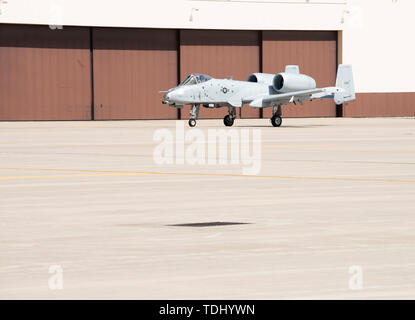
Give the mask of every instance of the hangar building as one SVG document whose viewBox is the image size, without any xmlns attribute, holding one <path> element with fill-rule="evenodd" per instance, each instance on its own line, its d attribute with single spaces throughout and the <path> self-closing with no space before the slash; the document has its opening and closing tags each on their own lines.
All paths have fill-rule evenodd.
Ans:
<svg viewBox="0 0 415 320">
<path fill-rule="evenodd" d="M 98 120 L 121 119 L 179 119 L 188 117 L 188 108 L 181 111 L 161 104 L 162 95 L 158 91 L 173 87 L 190 73 L 205 73 L 215 77 L 231 77 L 244 80 L 253 72 L 279 73 L 288 64 L 299 64 L 301 72 L 314 77 L 318 86 L 333 86 L 335 81 L 337 63 L 349 63 L 353 65 L 357 97 L 357 101 L 337 107 L 332 100 L 308 102 L 303 106 L 283 106 L 283 117 L 318 117 L 415 116 L 415 49 L 410 31 L 415 29 L 415 2 L 411 0 L 168 0 L 123 0 L 113 1 L 91 0 L 0 0 L 0 120 Z M 239 115 L 243 118 L 270 117 L 270 110 L 254 110 L 244 107 Z M 226 109 L 207 110 L 202 108 L 201 118 L 219 118 L 225 115 Z"/>
</svg>

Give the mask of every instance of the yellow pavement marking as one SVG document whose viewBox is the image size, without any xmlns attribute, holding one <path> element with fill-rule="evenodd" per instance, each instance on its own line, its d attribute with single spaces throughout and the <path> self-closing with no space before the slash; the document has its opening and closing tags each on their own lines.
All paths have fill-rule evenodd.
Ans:
<svg viewBox="0 0 415 320">
<path fill-rule="evenodd" d="M 48 143 L 40 144 L 27 144 L 27 142 L 22 141 L 20 142 L 1 142 L 0 145 L 5 144 L 14 144 L 25 145 L 29 147 L 33 146 L 54 147 L 118 147 L 147 148 L 151 148 L 156 146 L 156 144 L 104 144 L 106 143 L 100 144 L 46 144 Z M 344 145 L 332 144 L 320 144 L 314 145 L 310 144 L 310 145 L 305 144 L 301 145 L 295 144 L 286 144 L 284 145 L 265 145 L 261 147 L 266 148 L 282 148 L 311 147 L 315 148 L 316 147 L 340 147 Z M 220 145 L 215 148 L 227 148 L 227 146 L 222 146 Z M 184 145 L 192 143 L 184 141 Z M 238 145 L 239 149 L 244 147 Z M 244 148 L 249 148 L 248 146 Z"/>
<path fill-rule="evenodd" d="M 136 171 L 121 171 L 99 170 L 54 169 L 44 168 L 0 168 L 0 170 L 15 170 L 38 171 L 72 172 L 85 172 L 85 174 L 52 175 L 17 176 L 8 176 L 0 177 L 0 180 L 27 179 L 46 178 L 62 178 L 81 177 L 104 176 L 122 176 L 145 175 L 167 175 L 190 176 L 200 176 L 223 177 L 259 178 L 289 179 L 290 180 L 309 180 L 332 181 L 342 181 L 365 182 L 390 182 L 415 183 L 415 180 L 409 179 L 393 179 L 371 178 L 357 178 L 335 177 L 317 177 L 295 176 L 262 175 L 224 174 L 226 173 L 208 173 L 186 172 L 154 172 L 150 171 L 146 172 Z"/>
<path fill-rule="evenodd" d="M 415 151 L 405 150 L 366 150 L 360 149 L 362 150 L 356 149 L 333 149 L 329 148 L 325 149 L 318 149 L 313 146 L 309 148 L 301 149 L 294 149 L 297 147 L 285 146 L 263 146 L 264 149 L 286 149 L 283 151 L 312 151 L 333 152 L 349 152 L 360 153 L 358 152 L 367 153 L 399 153 L 415 153 Z"/>
<path fill-rule="evenodd" d="M 288 145 L 262 145 L 261 148 L 265 150 L 271 150 L 289 152 L 334 152 L 367 153 L 388 153 L 411 154 L 415 153 L 415 150 L 383 150 L 347 149 L 346 145 L 329 144 L 325 145 Z M 0 145 L 25 145 L 25 147 L 43 147 L 47 148 L 56 147 L 60 148 L 71 147 L 96 147 L 107 148 L 111 147 L 139 149 L 142 148 L 153 148 L 157 145 L 153 144 L 144 145 L 134 144 L 40 144 L 28 145 L 24 142 L 18 142 L 14 143 L 6 142 L 1 142 Z M 215 149 L 228 149 L 228 147 L 218 145 Z M 237 146 L 241 149 L 251 149 L 252 147 Z M 341 147 L 344 146 L 344 149 L 334 148 L 332 147 Z M 210 149 L 206 144 L 205 149 Z"/>
<path fill-rule="evenodd" d="M 126 174 L 118 173 L 112 173 L 102 174 L 96 173 L 98 174 L 78 174 L 58 175 L 45 175 L 25 176 L 10 176 L 0 177 L 0 180 L 6 180 L 27 179 L 32 179 L 53 178 L 63 178 L 82 177 L 103 176 L 112 176 L 133 175 L 138 175 L 139 173 L 133 174 L 135 173 L 124 173 Z"/>
</svg>

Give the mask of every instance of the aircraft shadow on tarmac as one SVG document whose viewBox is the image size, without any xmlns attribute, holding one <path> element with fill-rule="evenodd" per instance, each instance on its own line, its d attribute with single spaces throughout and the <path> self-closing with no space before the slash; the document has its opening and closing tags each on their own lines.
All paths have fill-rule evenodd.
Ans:
<svg viewBox="0 0 415 320">
<path fill-rule="evenodd" d="M 246 128 L 244 127 L 251 128 L 270 128 L 274 130 L 280 130 L 286 128 L 307 128 L 326 127 L 330 125 L 283 125 L 277 129 L 267 124 L 263 124 L 265 125 L 236 125 L 233 127 Z"/>
</svg>

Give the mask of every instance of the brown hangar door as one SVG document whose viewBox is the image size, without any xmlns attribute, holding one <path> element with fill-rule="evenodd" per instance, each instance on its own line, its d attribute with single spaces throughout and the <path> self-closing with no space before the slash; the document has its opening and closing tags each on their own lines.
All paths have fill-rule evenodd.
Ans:
<svg viewBox="0 0 415 320">
<path fill-rule="evenodd" d="M 177 30 L 138 29 L 122 28 L 93 28 L 93 53 L 94 119 L 100 120 L 115 119 L 177 119 L 177 109 L 161 104 L 163 94 L 159 92 L 176 86 L 178 81 L 177 52 Z"/>
<path fill-rule="evenodd" d="M 263 72 L 268 73 L 276 73 L 283 72 L 286 65 L 299 65 L 300 69 L 300 73 L 306 74 L 312 77 L 316 80 L 317 87 L 323 87 L 334 86 L 336 77 L 337 67 L 337 31 L 263 31 L 262 36 L 263 68 Z M 282 113 L 283 117 L 319 117 L 323 116 L 332 117 L 336 117 L 336 106 L 333 99 L 321 99 L 323 100 L 306 101 L 303 106 L 291 104 L 282 107 Z M 271 117 L 271 108 L 265 108 L 263 115 L 265 117 Z"/>
<path fill-rule="evenodd" d="M 207 74 L 215 78 L 227 78 L 231 75 L 234 80 L 246 80 L 251 73 L 260 72 L 260 49 L 259 32 L 255 31 L 236 31 L 214 30 L 180 30 L 180 77 L 182 82 L 189 73 L 202 73 Z M 228 112 L 227 108 L 209 109 L 201 107 L 200 114 L 200 118 L 223 118 Z M 250 108 L 246 104 L 241 110 L 243 118 L 255 118 L 259 117 L 259 110 Z M 189 116 L 189 106 L 182 108 L 181 118 L 186 120 Z M 239 116 L 238 109 L 236 114 Z"/>
<path fill-rule="evenodd" d="M 1 24 L 0 31 L 0 120 L 91 120 L 91 95 L 90 34 L 88 28 L 68 27 L 61 29 L 52 30 L 47 26 L 19 25 L 9 25 Z"/>
</svg>

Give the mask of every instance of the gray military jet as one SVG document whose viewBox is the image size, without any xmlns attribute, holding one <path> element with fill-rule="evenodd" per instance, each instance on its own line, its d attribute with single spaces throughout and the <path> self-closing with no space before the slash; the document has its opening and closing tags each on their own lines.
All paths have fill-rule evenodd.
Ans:
<svg viewBox="0 0 415 320">
<path fill-rule="evenodd" d="M 351 65 L 339 65 L 338 67 L 336 83 L 334 87 L 316 88 L 316 81 L 308 75 L 300 74 L 298 66 L 288 65 L 283 73 L 274 74 L 258 73 L 251 74 L 246 81 L 236 81 L 231 78 L 225 79 L 215 79 L 205 74 L 192 74 L 176 87 L 164 92 L 162 103 L 181 109 L 184 105 L 191 105 L 190 113 L 189 126 L 194 127 L 199 116 L 200 105 L 207 108 L 228 107 L 228 114 L 224 118 L 224 126 L 232 126 L 236 117 L 236 109 L 246 104 L 253 108 L 261 108 L 272 107 L 271 123 L 275 127 L 281 126 L 281 105 L 294 104 L 309 100 L 328 98 L 332 98 L 337 105 L 350 101 L 355 99 L 354 83 Z"/>
</svg>

